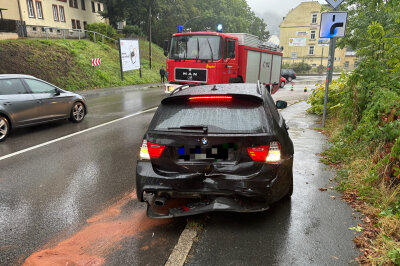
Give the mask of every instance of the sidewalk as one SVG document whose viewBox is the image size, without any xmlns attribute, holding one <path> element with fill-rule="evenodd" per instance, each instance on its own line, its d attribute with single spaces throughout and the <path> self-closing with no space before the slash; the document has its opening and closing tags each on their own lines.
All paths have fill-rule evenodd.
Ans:
<svg viewBox="0 0 400 266">
<path fill-rule="evenodd" d="M 79 91 L 78 93 L 83 96 L 88 98 L 98 96 L 109 95 L 107 94 L 122 93 L 132 91 L 147 90 L 145 89 L 161 87 L 163 83 L 153 83 L 151 84 L 143 84 L 124 86 L 119 87 L 105 88 L 98 89 Z"/>
</svg>

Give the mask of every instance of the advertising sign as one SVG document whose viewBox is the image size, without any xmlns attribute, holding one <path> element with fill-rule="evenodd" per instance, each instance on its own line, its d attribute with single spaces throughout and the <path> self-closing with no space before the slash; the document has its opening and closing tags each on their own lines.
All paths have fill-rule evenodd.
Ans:
<svg viewBox="0 0 400 266">
<path fill-rule="evenodd" d="M 297 57 L 297 52 L 292 52 L 291 55 L 291 59 L 297 59 L 298 55 Z"/>
<path fill-rule="evenodd" d="M 121 69 L 123 72 L 138 69 L 142 68 L 141 67 L 140 61 L 139 40 L 137 39 L 120 39 L 120 51 Z"/>
<path fill-rule="evenodd" d="M 318 41 L 318 46 L 329 46 L 330 40 L 329 38 L 320 38 Z"/>
<path fill-rule="evenodd" d="M 297 37 L 304 37 L 309 35 L 309 32 L 307 31 L 297 31 L 296 34 Z"/>
<path fill-rule="evenodd" d="M 325 12 L 327 13 L 322 13 L 321 17 L 320 38 L 340 38 L 345 36 L 345 32 L 347 19 L 347 12 Z"/>
<path fill-rule="evenodd" d="M 289 38 L 289 46 L 295 46 L 299 47 L 306 46 L 306 38 Z"/>
</svg>

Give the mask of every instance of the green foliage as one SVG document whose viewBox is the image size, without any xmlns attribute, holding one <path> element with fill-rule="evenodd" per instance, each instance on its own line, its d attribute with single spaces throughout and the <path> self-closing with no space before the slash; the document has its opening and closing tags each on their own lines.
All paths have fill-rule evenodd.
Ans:
<svg viewBox="0 0 400 266">
<path fill-rule="evenodd" d="M 343 106 L 342 101 L 345 85 L 344 87 L 344 83 L 347 78 L 346 74 L 342 74 L 342 76 L 337 80 L 333 80 L 329 87 L 328 94 L 328 98 L 329 100 L 327 105 L 327 109 L 331 112 L 341 108 Z M 307 102 L 311 104 L 311 107 L 307 111 L 311 113 L 316 113 L 314 114 L 322 115 L 324 106 L 325 88 L 325 83 L 318 83 L 315 89 L 313 89 L 310 97 Z"/>
<path fill-rule="evenodd" d="M 88 24 L 87 27 L 88 30 L 100 33 L 108 37 L 115 39 L 121 38 L 123 36 L 119 34 L 118 34 L 116 30 L 111 25 L 104 23 L 95 23 L 91 24 Z M 94 40 L 94 35 L 93 33 L 89 33 L 90 39 L 93 40 Z M 97 36 L 96 39 L 97 42 L 100 42 L 102 40 L 100 36 Z"/>
<path fill-rule="evenodd" d="M 400 265 L 400 248 L 394 248 L 389 251 L 388 251 L 387 255 L 390 260 L 396 265 Z"/>
<path fill-rule="evenodd" d="M 145 35 L 141 28 L 139 26 L 135 25 L 128 25 L 124 27 L 123 32 L 125 35 L 130 36 L 132 35 L 137 36 L 144 37 Z"/>
<path fill-rule="evenodd" d="M 258 18 L 250 8 L 245 0 L 222 0 L 218 1 L 208 0 L 199 1 L 193 0 L 146 0 L 142 1 L 136 0 L 101 0 L 107 5 L 107 9 L 103 12 L 103 16 L 110 19 L 112 25 L 116 25 L 116 21 L 126 20 L 129 25 L 135 25 L 140 28 L 142 32 L 149 33 L 149 24 L 151 21 L 152 29 L 152 40 L 157 44 L 162 45 L 163 41 L 171 37 L 171 35 L 177 31 L 177 26 L 182 25 L 195 31 L 202 31 L 208 27 L 215 31 L 217 24 L 223 24 L 224 32 L 245 32 L 253 34 L 264 40 L 268 39 L 269 34 L 266 28 L 266 24 L 263 19 Z"/>
</svg>

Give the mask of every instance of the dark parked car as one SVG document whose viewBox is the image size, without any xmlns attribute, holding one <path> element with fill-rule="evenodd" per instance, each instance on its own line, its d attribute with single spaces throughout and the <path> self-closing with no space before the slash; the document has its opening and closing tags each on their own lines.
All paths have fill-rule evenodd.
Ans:
<svg viewBox="0 0 400 266">
<path fill-rule="evenodd" d="M 0 75 L 0 141 L 5 140 L 11 129 L 21 127 L 39 124 L 57 120 L 69 118 L 73 122 L 77 123 L 82 121 L 87 113 L 87 109 L 85 101 L 83 97 L 77 94 L 63 90 L 49 83 L 31 76 L 23 75 Z"/>
<path fill-rule="evenodd" d="M 292 195 L 293 187 L 293 146 L 284 120 L 276 108 L 285 108 L 287 103 L 283 101 L 274 102 L 267 90 L 255 84 L 220 84 L 191 87 L 184 89 L 177 89 L 169 96 L 163 99 L 149 126 L 142 143 L 136 171 L 137 194 L 138 200 L 148 202 L 147 215 L 154 218 L 176 217 L 214 211 L 255 212 L 267 210 L 272 203 Z"/>
<path fill-rule="evenodd" d="M 296 74 L 294 70 L 292 69 L 282 69 L 281 72 L 281 76 L 282 76 L 289 82 L 290 82 L 294 79 L 296 79 Z"/>
</svg>

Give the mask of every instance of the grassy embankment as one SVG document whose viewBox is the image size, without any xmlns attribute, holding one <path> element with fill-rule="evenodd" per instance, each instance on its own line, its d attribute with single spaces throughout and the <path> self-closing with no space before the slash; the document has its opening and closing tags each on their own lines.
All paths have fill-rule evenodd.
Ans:
<svg viewBox="0 0 400 266">
<path fill-rule="evenodd" d="M 124 73 L 124 81 L 121 81 L 120 74 L 120 69 L 119 52 L 111 45 L 99 43 L 95 43 L 87 40 L 43 40 L 31 39 L 25 40 L 21 39 L 19 40 L 12 40 L 0 41 L 0 74 L 12 74 L 16 73 L 32 75 L 52 83 L 60 87 L 71 91 L 120 86 L 160 82 L 159 70 L 165 63 L 165 58 L 162 49 L 156 45 L 152 44 L 152 69 L 149 69 L 148 42 L 140 40 L 142 71 L 142 79 L 139 75 L 139 70 L 129 71 Z M 91 65 L 91 58 L 101 58 L 102 62 L 101 66 L 94 68 Z"/>
<path fill-rule="evenodd" d="M 363 100 L 360 95 L 362 89 L 351 83 L 349 77 L 344 77 L 330 86 L 328 110 L 329 114 L 326 126 L 323 132 L 327 134 L 332 145 L 323 154 L 322 161 L 336 168 L 337 172 L 338 189 L 344 192 L 343 197 L 351 206 L 364 214 L 363 223 L 357 227 L 348 229 L 360 232 L 354 240 L 355 244 L 361 249 L 362 254 L 358 259 L 359 263 L 364 265 L 400 265 L 400 95 L 396 90 L 389 88 L 382 88 L 372 93 L 372 99 L 362 112 L 353 104 Z M 324 84 L 322 84 L 314 90 L 309 102 L 313 105 L 308 111 L 318 114 L 322 114 L 323 106 Z M 362 117 L 357 120 L 353 117 Z"/>
</svg>

